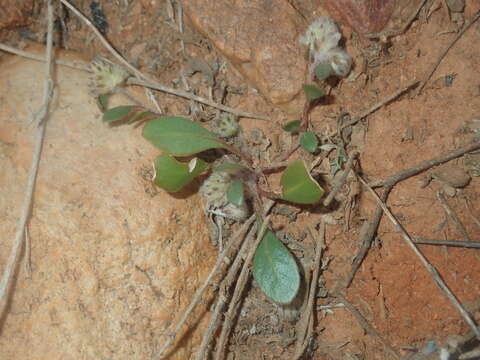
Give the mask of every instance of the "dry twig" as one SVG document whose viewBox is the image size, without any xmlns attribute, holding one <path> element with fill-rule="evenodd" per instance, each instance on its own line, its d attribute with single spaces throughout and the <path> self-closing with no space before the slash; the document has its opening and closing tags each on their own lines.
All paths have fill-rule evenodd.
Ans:
<svg viewBox="0 0 480 360">
<path fill-rule="evenodd" d="M 365 35 L 367 39 L 387 39 L 391 37 L 403 34 L 407 29 L 420 12 L 420 11 L 427 1 L 428 0 L 422 0 L 418 6 L 412 13 L 405 23 L 399 28 L 401 29 L 383 31 L 378 33 L 373 33 Z"/>
<path fill-rule="evenodd" d="M 349 121 L 344 124 L 342 124 L 338 132 L 340 132 L 344 129 L 355 124 L 361 120 L 397 98 L 404 93 L 409 90 L 416 86 L 419 82 L 417 79 L 408 85 L 400 89 L 395 92 L 358 115 L 354 117 Z"/>
<path fill-rule="evenodd" d="M 470 216 L 479 229 L 480 229 L 480 221 L 473 213 L 469 203 L 469 199 L 468 198 L 464 198 L 465 202 L 465 206 Z"/>
<path fill-rule="evenodd" d="M 45 56 L 32 53 L 28 52 L 0 43 L 0 50 L 13 54 L 33 60 L 42 62 L 46 62 L 47 60 Z M 89 65 L 81 62 L 61 60 L 59 59 L 55 59 L 53 60 L 56 65 L 60 65 L 65 66 L 79 70 L 89 72 L 91 71 Z"/>
<path fill-rule="evenodd" d="M 63 4 L 71 11 L 90 28 L 100 41 L 105 48 L 124 66 L 136 76 L 142 79 L 152 81 L 154 80 L 145 75 L 127 61 L 108 41 L 90 20 L 80 11 L 67 0 L 60 0 L 62 4 Z"/>
<path fill-rule="evenodd" d="M 437 196 L 449 218 L 454 222 L 455 226 L 460 233 L 461 233 L 463 237 L 465 242 L 470 242 L 471 240 L 466 230 L 461 221 L 456 214 L 451 208 L 448 203 L 443 193 L 439 191 L 438 193 L 437 191 Z"/>
<path fill-rule="evenodd" d="M 424 161 L 409 169 L 401 171 L 385 179 L 378 181 L 371 181 L 368 185 L 373 188 L 383 186 L 393 186 L 399 182 L 416 175 L 434 166 L 442 164 L 451 160 L 462 156 L 467 153 L 475 151 L 480 149 L 480 141 L 474 141 L 460 148 L 449 152 L 433 159 Z"/>
<path fill-rule="evenodd" d="M 260 242 L 261 241 L 269 223 L 269 216 L 263 220 L 262 226 L 258 233 L 257 237 L 253 243 L 250 243 L 249 251 L 238 279 L 227 313 L 226 313 L 221 334 L 217 346 L 214 359 L 217 360 L 221 360 L 231 329 L 235 315 L 237 312 L 241 296 L 244 290 L 248 280 L 248 276 L 250 272 L 250 265 L 253 259 L 256 250 Z M 266 205 L 267 211 L 264 212 L 264 216 L 274 204 L 270 199 Z"/>
<path fill-rule="evenodd" d="M 427 170 L 432 167 L 449 161 L 470 152 L 480 149 L 480 142 L 476 141 L 466 145 L 456 150 L 452 151 L 430 160 L 424 161 L 417 165 L 409 169 L 401 171 L 383 180 L 370 182 L 368 186 L 375 187 L 384 186 L 384 191 L 382 195 L 382 201 L 386 202 L 388 195 L 394 186 L 399 182 L 409 178 Z M 344 286 L 349 287 L 355 275 L 369 250 L 382 216 L 382 208 L 378 204 L 374 214 L 371 220 L 365 223 L 360 232 L 360 239 L 361 247 L 352 264 L 352 268 L 347 277 Z"/>
<path fill-rule="evenodd" d="M 8 301 L 11 287 L 25 239 L 25 233 L 27 225 L 31 212 L 33 197 L 38 169 L 41 156 L 51 98 L 53 89 L 52 69 L 53 27 L 53 11 L 52 0 L 48 0 L 47 5 L 47 18 L 48 16 L 47 29 L 46 68 L 44 87 L 44 94 L 43 103 L 36 117 L 38 123 L 38 127 L 36 132 L 34 149 L 23 204 L 20 217 L 18 221 L 13 245 L 0 282 L 0 317 L 2 317 L 6 308 Z"/>
<path fill-rule="evenodd" d="M 384 31 L 378 33 L 374 33 L 368 34 L 365 36 L 369 39 L 386 39 L 390 37 L 392 37 L 403 34 L 418 15 L 421 9 L 425 4 L 428 0 L 424 0 L 422 1 L 421 1 L 418 7 L 412 13 L 408 19 L 400 28 L 400 29 Z"/>
<path fill-rule="evenodd" d="M 214 102 L 196 95 L 177 89 L 173 89 L 162 85 L 156 82 L 152 81 L 146 81 L 136 78 L 129 78 L 126 83 L 132 85 L 137 85 L 146 87 L 171 94 L 201 103 L 221 110 L 242 117 L 252 118 L 262 120 L 268 120 L 268 117 L 247 112 L 231 108 L 227 106 L 220 104 Z"/>
<path fill-rule="evenodd" d="M 414 237 L 413 239 L 416 244 L 436 245 L 441 246 L 463 247 L 468 248 L 480 248 L 480 241 L 474 242 L 476 241 L 449 241 L 439 240 L 429 239 L 421 237 Z"/>
<path fill-rule="evenodd" d="M 299 323 L 301 327 L 298 332 L 296 348 L 294 358 L 296 360 L 300 359 L 304 353 L 309 343 L 309 340 L 312 334 L 313 329 L 314 315 L 313 317 L 314 302 L 317 292 L 318 281 L 321 265 L 321 261 L 323 250 L 325 246 L 325 222 L 322 218 L 320 225 L 318 239 L 313 235 L 314 231 L 309 226 L 307 229 L 309 234 L 315 245 L 315 258 L 313 266 L 313 273 L 310 285 L 308 301 Z"/>
<path fill-rule="evenodd" d="M 227 294 L 230 287 L 235 281 L 237 273 L 240 268 L 242 261 L 250 243 L 253 238 L 257 227 L 252 227 L 249 232 L 235 258 L 235 259 L 226 276 L 220 285 L 218 299 L 211 317 L 209 325 L 200 345 L 200 349 L 195 358 L 197 360 L 201 360 L 205 358 L 208 346 L 209 346 L 213 335 L 217 327 L 219 316 L 227 301 Z"/>
<path fill-rule="evenodd" d="M 181 318 L 175 325 L 172 333 L 161 347 L 157 354 L 152 358 L 155 360 L 161 359 L 174 341 L 176 336 L 182 328 L 198 303 L 201 301 L 204 291 L 211 283 L 214 277 L 223 272 L 224 270 L 225 259 L 230 258 L 232 251 L 235 252 L 248 229 L 256 218 L 253 214 L 234 235 L 222 253 L 218 258 L 213 268 L 204 282 L 197 290 L 193 299 L 185 311 Z"/>
<path fill-rule="evenodd" d="M 328 207 L 333 200 L 335 196 L 344 184 L 345 184 L 347 177 L 351 170 L 353 165 L 354 161 L 359 154 L 359 152 L 358 151 L 354 151 L 349 157 L 349 158 L 345 166 L 345 168 L 342 174 L 336 183 L 331 191 L 323 202 L 324 207 Z"/>
<path fill-rule="evenodd" d="M 396 350 L 394 350 L 390 344 L 380 336 L 374 328 L 370 326 L 367 321 L 355 307 L 355 306 L 346 299 L 341 293 L 336 296 L 352 314 L 367 333 L 378 340 L 385 348 L 391 355 L 397 359 L 400 359 L 401 357 Z"/>
<path fill-rule="evenodd" d="M 378 204 L 377 207 L 372 218 L 364 223 L 361 229 L 359 238 L 360 240 L 361 246 L 352 264 L 351 269 L 349 273 L 346 278 L 344 286 L 345 288 L 349 287 L 356 273 L 360 267 L 368 252 L 370 248 L 381 219 L 383 212 L 381 207 Z M 382 201 L 386 201 L 391 190 L 393 186 L 388 186 L 390 187 L 385 188 L 382 197 Z"/>
<path fill-rule="evenodd" d="M 475 14 L 472 19 L 465 24 L 463 28 L 455 37 L 452 41 L 441 54 L 425 78 L 418 90 L 416 95 L 419 95 L 436 70 L 447 54 L 450 50 L 455 44 L 464 34 L 480 17 L 480 11 Z"/>
<path fill-rule="evenodd" d="M 181 97 L 207 105 L 238 116 L 263 120 L 268 120 L 268 117 L 232 108 L 209 100 L 182 90 L 175 89 L 167 87 L 149 78 L 146 81 L 139 78 L 132 77 L 128 79 L 127 84 L 141 86 Z M 45 61 L 45 57 L 14 48 L 0 43 L 0 50 L 38 61 Z M 84 71 L 91 72 L 89 65 L 65 60 L 56 60 L 55 63 L 59 65 L 65 66 Z M 147 78 L 144 74 L 142 78 Z"/>
<path fill-rule="evenodd" d="M 423 265 L 432 276 L 436 285 L 445 295 L 459 312 L 465 321 L 476 335 L 479 340 L 480 338 L 480 330 L 477 326 L 472 318 L 448 287 L 441 277 L 436 269 L 428 261 L 405 230 L 384 203 L 378 196 L 374 190 L 358 175 L 359 180 L 371 192 L 378 204 L 381 206 L 384 213 L 394 225 L 396 231 L 400 233 L 407 244 L 419 259 Z"/>
<path fill-rule="evenodd" d="M 91 29 L 101 42 L 107 49 L 117 60 L 138 78 L 130 78 L 128 81 L 129 84 L 143 86 L 199 102 L 242 117 L 246 117 L 264 120 L 268 120 L 267 117 L 237 110 L 195 95 L 190 93 L 166 87 L 158 83 L 152 78 L 144 74 L 128 62 L 108 41 L 88 18 L 66 0 L 59 0 L 78 17 Z"/>
</svg>

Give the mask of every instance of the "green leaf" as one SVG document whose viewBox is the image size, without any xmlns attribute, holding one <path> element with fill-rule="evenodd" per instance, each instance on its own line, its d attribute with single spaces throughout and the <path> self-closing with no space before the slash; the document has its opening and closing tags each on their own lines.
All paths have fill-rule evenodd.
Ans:
<svg viewBox="0 0 480 360">
<path fill-rule="evenodd" d="M 103 114 L 103 116 L 102 120 L 106 122 L 116 121 L 120 119 L 129 113 L 132 107 L 133 106 L 119 106 L 112 108 L 107 111 Z"/>
<path fill-rule="evenodd" d="M 329 63 L 319 63 L 314 69 L 315 74 L 318 80 L 323 80 L 327 78 L 333 73 L 333 69 Z"/>
<path fill-rule="evenodd" d="M 154 118 L 158 116 L 158 115 L 140 106 L 118 106 L 107 110 L 103 115 L 102 120 L 109 123 L 114 124 L 121 124 L 126 123 L 130 124 L 139 121 L 146 121 Z"/>
<path fill-rule="evenodd" d="M 314 100 L 319 98 L 325 95 L 325 92 L 316 85 L 314 84 L 304 84 L 303 87 L 304 92 L 308 100 Z"/>
<path fill-rule="evenodd" d="M 293 257 L 287 248 L 276 237 L 271 230 L 267 231 L 256 250 L 253 262 L 253 275 L 256 281 L 264 293 L 275 302 L 283 304 L 288 304 L 294 299 L 298 292 L 300 284 L 300 277 L 297 265 Z"/>
<path fill-rule="evenodd" d="M 309 131 L 300 134 L 300 144 L 302 148 L 311 153 L 313 153 L 317 150 L 318 144 L 318 140 L 316 136 L 313 132 Z"/>
<path fill-rule="evenodd" d="M 217 172 L 222 172 L 235 173 L 239 171 L 247 169 L 245 166 L 235 163 L 225 163 L 213 168 L 212 171 Z"/>
<path fill-rule="evenodd" d="M 188 156 L 206 150 L 216 148 L 229 148 L 226 144 L 209 131 L 200 125 L 190 120 L 180 117 L 161 117 L 153 120 L 146 124 L 143 130 L 143 136 L 155 146 L 160 149 L 168 152 L 176 156 Z"/>
<path fill-rule="evenodd" d="M 307 170 L 303 161 L 299 160 L 290 164 L 283 173 L 281 178 L 282 192 L 282 199 L 296 203 L 303 204 L 313 204 L 319 201 L 324 193 L 324 191 L 316 181 L 311 176 Z"/>
<path fill-rule="evenodd" d="M 110 97 L 111 94 L 102 94 L 97 97 L 97 104 L 99 108 L 102 112 L 106 112 L 108 109 L 108 101 Z"/>
<path fill-rule="evenodd" d="M 194 157 L 190 162 L 178 162 L 173 156 L 166 154 L 162 154 L 154 160 L 155 173 L 154 182 L 155 184 L 169 192 L 176 192 L 189 183 L 197 176 L 208 168 L 208 164 L 202 160 Z"/>
<path fill-rule="evenodd" d="M 241 206 L 243 204 L 244 200 L 244 184 L 238 179 L 233 179 L 230 184 L 227 190 L 227 198 L 229 202 L 237 206 Z"/>
<path fill-rule="evenodd" d="M 286 132 L 297 133 L 300 129 L 301 121 L 299 120 L 294 120 L 287 123 L 282 126 L 283 130 L 288 131 Z"/>
</svg>

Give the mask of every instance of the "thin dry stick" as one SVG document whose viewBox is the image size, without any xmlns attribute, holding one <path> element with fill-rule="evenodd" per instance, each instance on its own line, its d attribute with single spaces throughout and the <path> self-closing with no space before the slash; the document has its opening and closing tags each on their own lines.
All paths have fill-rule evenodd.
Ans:
<svg viewBox="0 0 480 360">
<path fill-rule="evenodd" d="M 221 360 L 222 355 L 227 342 L 235 315 L 237 311 L 241 296 L 246 285 L 250 271 L 250 265 L 253 259 L 256 250 L 260 242 L 261 241 L 269 223 L 269 216 L 263 222 L 260 230 L 254 242 L 250 243 L 251 247 L 243 265 L 243 267 L 238 279 L 227 313 L 226 313 L 221 334 L 218 342 L 214 359 L 217 360 Z M 273 204 L 273 201 L 268 201 L 272 204 Z"/>
<path fill-rule="evenodd" d="M 465 206 L 470 216 L 477 226 L 480 228 L 480 220 L 475 216 L 474 215 L 471 208 L 470 209 L 469 200 L 468 198 L 465 198 Z"/>
<path fill-rule="evenodd" d="M 129 78 L 126 83 L 132 85 L 137 85 L 146 87 L 171 94 L 191 100 L 219 109 L 223 111 L 231 113 L 238 116 L 263 120 L 268 120 L 268 117 L 261 115 L 251 113 L 231 108 L 227 106 L 220 104 L 214 102 L 196 95 L 187 92 L 182 90 L 169 88 L 160 84 L 156 82 L 150 81 L 146 81 L 136 78 Z"/>
<path fill-rule="evenodd" d="M 213 268 L 204 282 L 197 290 L 193 299 L 184 313 L 181 318 L 174 327 L 172 334 L 168 337 L 167 341 L 162 345 L 158 353 L 152 358 L 155 360 L 161 359 L 169 348 L 173 343 L 177 334 L 182 328 L 198 303 L 201 301 L 204 291 L 210 284 L 215 276 L 219 274 L 221 271 L 225 262 L 225 258 L 233 251 L 238 248 L 240 240 L 242 240 L 246 232 L 256 218 L 253 214 L 233 236 L 229 243 L 225 248 L 222 254 L 218 258 Z"/>
<path fill-rule="evenodd" d="M 0 50 L 13 54 L 33 60 L 43 62 L 47 61 L 45 56 L 35 54 L 18 49 L 12 47 L 4 44 L 0 43 Z M 65 66 L 79 70 L 89 72 L 91 71 L 89 65 L 80 62 L 60 60 L 61 59 L 55 59 L 55 64 Z"/>
<path fill-rule="evenodd" d="M 414 237 L 413 239 L 415 243 L 420 244 L 432 245 L 445 246 L 461 247 L 472 248 L 480 248 L 480 241 L 449 241 L 439 240 L 429 239 L 421 237 Z"/>
<path fill-rule="evenodd" d="M 66 0 L 59 0 L 89 27 L 94 33 L 100 41 L 115 58 L 128 69 L 134 74 L 138 77 L 147 80 L 154 81 L 145 75 L 127 61 L 108 41 L 90 20 L 80 11 Z"/>
<path fill-rule="evenodd" d="M 152 90 L 148 88 L 144 88 L 144 91 L 147 97 L 155 106 L 158 114 L 163 114 L 163 112 Z"/>
<path fill-rule="evenodd" d="M 206 354 L 208 346 L 209 347 L 211 339 L 216 328 L 218 320 L 224 305 L 227 299 L 226 297 L 226 293 L 223 289 L 225 278 L 220 285 L 221 289 L 217 297 L 217 302 L 211 316 L 208 328 L 204 336 L 203 336 L 199 351 L 195 357 L 195 360 L 201 360 L 206 359 Z"/>
<path fill-rule="evenodd" d="M 14 242 L 0 283 L 0 319 L 3 315 L 9 298 L 11 287 L 25 239 L 25 231 L 31 212 L 33 197 L 38 169 L 41 156 L 47 121 L 46 122 L 53 88 L 52 71 L 52 55 L 53 33 L 53 11 L 52 0 L 47 1 L 47 15 L 48 19 L 47 28 L 46 69 L 44 85 L 44 94 L 43 103 L 37 115 L 38 127 L 36 133 L 34 149 L 31 166 L 29 173 L 26 190 L 20 217 L 18 221 Z"/>
<path fill-rule="evenodd" d="M 364 223 L 361 229 L 359 238 L 360 240 L 361 246 L 352 264 L 351 269 L 345 280 L 344 288 L 348 288 L 353 280 L 357 272 L 366 256 L 370 248 L 381 219 L 383 214 L 382 208 L 377 205 L 372 219 Z M 388 186 L 390 187 L 385 188 L 382 197 L 382 201 L 386 201 L 391 190 L 393 186 Z"/>
<path fill-rule="evenodd" d="M 410 25 L 415 19 L 418 15 L 421 9 L 425 4 L 428 0 L 422 0 L 419 5 L 410 16 L 400 29 L 394 30 L 383 31 L 383 32 L 367 34 L 366 37 L 369 39 L 378 39 L 387 38 L 403 34 Z"/>
<path fill-rule="evenodd" d="M 432 68 L 425 78 L 418 90 L 416 95 L 419 95 L 436 70 L 447 54 L 450 50 L 455 44 L 464 34 L 480 17 L 480 10 L 469 22 L 465 24 L 463 28 L 457 35 L 453 40 L 441 54 L 436 62 L 432 67 Z"/>
<path fill-rule="evenodd" d="M 199 102 L 242 117 L 246 117 L 264 120 L 268 120 L 267 117 L 250 113 L 237 110 L 231 108 L 214 102 L 204 98 L 194 95 L 190 93 L 166 87 L 154 81 L 154 79 L 144 74 L 132 65 L 112 46 L 90 20 L 66 0 L 59 0 L 88 26 L 112 55 L 122 64 L 134 74 L 139 79 L 133 78 L 129 79 L 128 84 L 139 85 L 147 87 Z"/>
<path fill-rule="evenodd" d="M 393 185 L 408 178 L 416 175 L 434 166 L 447 162 L 451 160 L 462 156 L 467 153 L 475 151 L 480 149 L 480 141 L 474 141 L 457 149 L 430 160 L 424 161 L 415 166 L 411 168 L 397 173 L 385 179 L 377 181 L 370 182 L 369 186 L 373 188 L 376 187 Z"/>
<path fill-rule="evenodd" d="M 228 290 L 235 280 L 238 272 L 242 263 L 242 261 L 250 243 L 250 239 L 253 239 L 256 229 L 255 227 L 251 227 L 250 231 L 237 254 L 235 259 L 226 276 L 220 285 L 220 289 L 216 306 L 211 316 L 210 322 L 201 344 L 198 352 L 195 358 L 197 360 L 201 360 L 205 358 L 207 349 L 211 341 L 213 334 L 216 330 L 219 319 L 219 316 L 227 301 L 227 294 Z"/>
<path fill-rule="evenodd" d="M 480 142 L 473 142 L 459 149 L 450 152 L 433 159 L 425 161 L 412 168 L 400 172 L 383 180 L 372 182 L 368 185 L 372 187 L 384 186 L 384 191 L 382 195 L 382 201 L 385 202 L 391 189 L 399 182 L 416 175 L 434 166 L 444 163 L 461 156 L 469 152 L 477 150 L 480 148 Z M 356 273 L 360 267 L 369 250 L 383 213 L 381 206 L 377 205 L 374 215 L 371 220 L 364 224 L 360 233 L 360 243 L 362 244 L 352 264 L 352 268 L 347 276 L 344 287 L 348 288 L 349 287 Z"/>
<path fill-rule="evenodd" d="M 204 104 L 238 116 L 263 120 L 268 120 L 267 116 L 260 115 L 235 109 L 209 100 L 187 92 L 167 87 L 149 78 L 147 81 L 137 78 L 131 78 L 126 82 L 131 85 L 136 85 L 160 91 L 202 103 Z M 39 61 L 45 61 L 45 57 L 17 49 L 0 43 L 0 50 L 1 50 L 34 60 Z M 62 60 L 56 60 L 56 64 L 65 66 L 84 71 L 91 72 L 89 65 Z M 143 77 L 146 78 L 145 74 Z"/>
<path fill-rule="evenodd" d="M 309 226 L 307 229 L 309 234 L 316 246 L 315 245 L 316 250 L 313 268 L 313 274 L 310 286 L 308 301 L 300 322 L 302 326 L 298 333 L 296 349 L 294 359 L 297 360 L 301 358 L 307 348 L 313 327 L 313 323 L 314 319 L 313 315 L 314 301 L 316 297 L 319 276 L 321 265 L 322 252 L 325 246 L 325 222 L 322 217 L 320 224 L 318 239 L 313 235 L 314 231 Z"/>
<path fill-rule="evenodd" d="M 359 180 L 366 186 L 389 219 L 395 225 L 395 230 L 401 234 L 403 238 L 427 270 L 432 276 L 437 286 L 445 295 L 459 312 L 469 326 L 476 335 L 479 340 L 480 338 L 480 330 L 476 325 L 474 321 L 468 312 L 464 308 L 443 280 L 436 269 L 428 261 L 405 230 L 384 203 L 378 196 L 374 190 L 358 175 Z"/>
<path fill-rule="evenodd" d="M 337 303 L 330 304 L 324 305 L 317 305 L 316 310 L 328 310 L 334 308 L 343 308 L 346 306 L 343 303 L 339 302 Z"/>
<path fill-rule="evenodd" d="M 177 11 L 178 25 L 179 31 L 182 35 L 184 31 L 183 26 L 183 9 L 179 1 L 176 3 L 177 7 Z M 181 36 L 180 40 L 182 53 L 185 55 L 185 44 L 183 39 Z"/>
<path fill-rule="evenodd" d="M 324 207 L 328 207 L 333 200 L 335 196 L 343 185 L 345 184 L 347 177 L 351 170 L 353 165 L 354 161 L 359 154 L 359 152 L 358 151 L 354 151 L 350 156 L 345 166 L 345 170 L 344 171 L 336 183 L 331 191 L 323 202 Z"/>
<path fill-rule="evenodd" d="M 25 259 L 24 264 L 26 276 L 30 280 L 32 275 L 31 260 L 31 244 L 28 230 L 28 226 L 26 226 L 25 229 Z"/>
<path fill-rule="evenodd" d="M 395 349 L 393 349 L 391 345 L 378 334 L 376 330 L 372 327 L 370 325 L 368 322 L 355 307 L 355 306 L 346 299 L 342 294 L 338 294 L 337 297 L 353 315 L 365 331 L 370 335 L 377 339 L 385 348 L 391 355 L 397 359 L 400 359 L 401 357 Z"/>
<path fill-rule="evenodd" d="M 464 226 L 461 221 L 456 214 L 451 208 L 448 203 L 443 193 L 439 191 L 438 193 L 437 191 L 437 197 L 441 203 L 442 206 L 449 217 L 454 223 L 457 229 L 462 235 L 464 239 L 464 241 L 468 242 L 471 241 L 471 240 Z"/>
<path fill-rule="evenodd" d="M 419 83 L 419 81 L 415 80 L 408 85 L 398 90 L 384 99 L 374 105 L 367 110 L 354 117 L 349 121 L 341 125 L 340 131 L 346 128 L 355 124 L 364 118 L 373 113 L 385 105 L 389 103 L 394 100 L 407 91 L 411 89 Z"/>
</svg>

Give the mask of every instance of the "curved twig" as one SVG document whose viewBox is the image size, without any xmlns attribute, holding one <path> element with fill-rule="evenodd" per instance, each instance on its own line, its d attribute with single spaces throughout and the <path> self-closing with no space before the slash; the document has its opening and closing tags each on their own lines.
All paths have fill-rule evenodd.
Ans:
<svg viewBox="0 0 480 360">
<path fill-rule="evenodd" d="M 52 0 L 48 0 L 47 5 L 47 15 L 48 19 L 47 28 L 46 69 L 44 85 L 44 94 L 43 103 L 36 117 L 38 123 L 38 127 L 36 133 L 34 149 L 22 208 L 15 235 L 14 243 L 12 248 L 0 282 L 0 319 L 3 315 L 8 301 L 13 280 L 22 249 L 24 244 L 26 227 L 30 218 L 33 199 L 33 195 L 42 151 L 46 128 L 48 113 L 53 87 L 52 73 L 53 41 L 53 11 Z"/>
</svg>

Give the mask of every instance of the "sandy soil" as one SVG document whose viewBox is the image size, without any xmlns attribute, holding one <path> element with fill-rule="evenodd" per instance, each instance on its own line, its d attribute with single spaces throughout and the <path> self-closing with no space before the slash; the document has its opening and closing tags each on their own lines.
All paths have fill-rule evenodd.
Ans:
<svg viewBox="0 0 480 360">
<path fill-rule="evenodd" d="M 9 313 L 1 326 L 0 357 L 9 359 L 44 358 L 48 352 L 55 358 L 144 359 L 155 351 L 168 324 L 182 311 L 193 291 L 216 258 L 216 250 L 206 239 L 206 229 L 197 245 L 190 242 L 182 260 L 160 259 L 164 245 L 137 244 L 140 250 L 155 253 L 155 260 L 148 260 L 147 254 L 128 255 L 129 237 L 121 223 L 123 210 L 115 210 L 118 224 L 107 231 L 100 223 L 95 231 L 108 232 L 114 241 L 110 245 L 72 241 L 61 246 L 40 241 L 55 225 L 46 214 L 52 187 L 58 196 L 72 193 L 69 180 L 63 185 L 52 179 L 37 192 L 31 235 L 37 242 L 32 248 L 33 275 L 29 281 L 21 271 Z M 471 128 L 480 117 L 480 48 L 478 44 L 480 25 L 477 21 L 448 53 L 420 95 L 414 89 L 385 105 L 349 130 L 348 151 L 360 150 L 359 168 L 367 180 L 381 179 L 457 148 L 478 136 Z M 289 103 L 272 105 L 272 98 L 286 98 L 261 89 L 270 89 L 264 78 L 256 78 L 249 62 L 241 68 L 230 63 L 216 44 L 218 37 L 210 41 L 187 22 L 182 35 L 170 17 L 168 8 L 153 1 L 140 1 L 129 5 L 109 3 L 103 6 L 109 26 L 107 33 L 112 44 L 133 63 L 165 84 L 181 86 L 180 71 L 193 67 L 190 58 L 201 58 L 208 64 L 220 64 L 217 82 L 241 89 L 241 94 L 231 94 L 226 98 L 229 106 L 269 115 L 271 122 L 241 119 L 246 136 L 259 127 L 272 143 L 267 154 L 272 159 L 284 152 L 289 141 L 279 126 L 288 120 L 297 119 L 302 110 L 302 95 L 293 96 L 292 84 L 288 84 Z M 403 357 L 421 350 L 430 339 L 442 345 L 450 336 L 467 334 L 468 327 L 388 220 L 383 217 L 374 244 L 345 294 L 378 333 Z M 360 37 L 344 22 L 341 26 L 347 51 L 354 59 L 353 75 L 332 87 L 328 102 L 316 107 L 311 114 L 312 127 L 322 140 L 334 134 L 341 113 L 353 117 L 415 80 L 422 80 L 457 34 L 459 17 L 448 13 L 443 2 L 429 1 L 405 33 L 395 37 L 386 45 Z M 465 236 L 446 213 L 436 193 L 442 191 L 473 242 L 480 238 L 480 177 L 472 176 L 467 186 L 453 190 L 447 186 L 452 174 L 465 171 L 465 158 L 460 158 L 399 183 L 387 199 L 390 209 L 411 235 L 440 240 L 464 240 Z M 283 214 L 296 214 L 295 218 L 279 214 L 272 218 L 274 230 L 288 234 L 301 248 L 286 242 L 304 264 L 313 245 L 305 232 L 306 225 L 316 227 L 326 212 L 332 224 L 327 226 L 325 259 L 331 259 L 322 276 L 317 305 L 336 303 L 329 295 L 343 281 L 360 246 L 359 239 L 362 224 L 371 220 L 376 204 L 368 192 L 355 193 L 358 186 L 352 177 L 347 183 L 331 209 L 297 207 L 286 205 Z M 152 150 L 129 130 L 120 130 L 123 140 L 102 155 L 109 156 L 121 150 L 129 160 L 129 167 L 123 166 L 122 175 L 130 182 L 112 181 L 107 194 L 130 212 L 128 216 L 138 219 L 152 211 L 167 211 L 157 201 L 168 203 L 167 227 L 180 220 L 186 239 L 198 235 L 206 226 L 201 214 L 191 215 L 199 199 L 173 199 L 159 190 L 151 189 L 140 171 Z M 285 359 L 291 357 L 298 309 L 272 305 L 253 283 L 248 293 L 230 343 L 230 350 L 235 359 Z M 306 358 L 319 359 L 389 359 L 381 343 L 364 331 L 350 312 L 341 307 L 326 311 L 317 311 L 313 342 Z M 456 296 L 479 321 L 480 279 L 478 250 L 453 247 L 421 245 L 420 250 L 435 267 Z M 0 124 L 0 144 L 15 144 L 0 155 L 10 170 L 2 173 L 2 186 L 9 186 L 25 175 L 29 157 L 29 147 L 23 135 L 28 125 L 19 125 L 7 117 Z M 83 24 L 70 15 L 68 39 L 63 39 L 65 46 L 81 52 L 86 59 L 108 54 Z M 212 116 L 211 110 L 160 92 L 157 96 L 164 113 L 197 117 L 203 120 Z M 81 312 L 89 320 L 82 321 L 70 358 L 65 355 L 65 343 L 53 337 L 42 341 L 39 337 L 54 327 L 71 326 L 69 332 L 77 332 L 67 315 L 72 314 L 74 323 Z M 10 236 L 21 197 L 21 187 L 17 186 L 10 194 L 2 196 L 2 232 Z M 60 291 L 55 295 L 62 300 L 53 309 L 43 309 L 38 295 L 41 289 L 55 289 L 59 283 L 73 282 L 86 279 L 68 298 Z M 28 30 L 2 32 L 1 38 L 17 46 L 44 39 L 42 25 L 38 19 Z M 172 307 L 155 302 L 155 283 L 166 271 L 164 260 L 182 268 L 173 270 L 167 286 Z M 41 165 L 45 172 L 60 177 L 62 145 L 53 141 L 47 145 L 46 161 Z M 201 72 L 188 78 L 190 86 L 204 96 L 208 96 L 208 76 Z M 85 258 L 94 257 L 99 245 L 110 256 L 77 263 L 61 261 L 65 253 L 74 258 L 85 252 Z M 325 186 L 330 189 L 329 163 L 326 159 L 317 170 Z M 195 350 L 202 330 L 200 330 L 178 358 L 188 358 Z M 87 118 L 91 138 L 108 137 L 106 129 L 97 130 L 92 118 Z M 467 21 L 480 9 L 476 1 L 467 1 L 463 16 Z M 9 246 L 8 237 L 3 236 L 1 243 L 0 267 L 4 265 Z M 144 307 L 137 280 L 154 293 L 147 295 L 148 311 Z M 113 318 L 107 319 L 111 298 L 132 309 L 113 309 Z M 176 287 L 175 282 L 190 279 L 185 272 L 195 274 L 193 285 Z M 118 322 L 118 328 L 108 330 L 115 334 L 114 340 L 106 342 L 109 321 Z M 293 155 L 312 162 L 315 157 L 301 150 Z M 59 132 L 71 132 L 72 125 L 57 125 Z M 85 220 L 69 224 L 75 234 Z M 78 1 L 76 5 L 88 12 L 88 1 Z M 295 1 L 297 11 L 307 8 L 306 2 Z M 260 29 L 251 29 L 250 38 L 261 37 Z M 65 200 L 62 204 L 74 208 L 78 203 Z M 176 230 L 169 229 L 168 246 Z M 125 251 L 120 260 L 113 255 L 117 251 Z M 25 353 L 14 350 L 27 346 L 30 350 Z M 119 344 L 130 350 L 113 350 Z M 12 61 L 2 55 L 0 62 Z M 165 311 L 174 314 L 165 320 Z M 88 279 L 99 283 L 92 287 Z M 129 201 L 121 200 L 127 192 Z M 151 198 L 145 192 L 158 194 Z"/>
</svg>

